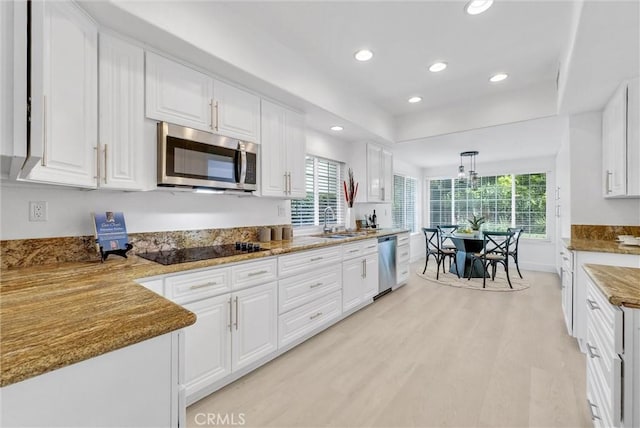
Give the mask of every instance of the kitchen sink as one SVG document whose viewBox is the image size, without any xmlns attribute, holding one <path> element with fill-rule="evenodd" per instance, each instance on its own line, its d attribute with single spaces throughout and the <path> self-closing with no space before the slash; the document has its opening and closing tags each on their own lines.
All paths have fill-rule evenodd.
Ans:
<svg viewBox="0 0 640 428">
<path fill-rule="evenodd" d="M 354 237 L 363 236 L 367 235 L 367 232 L 339 232 L 335 233 L 329 233 L 314 235 L 313 236 L 331 239 L 341 239 Z"/>
</svg>

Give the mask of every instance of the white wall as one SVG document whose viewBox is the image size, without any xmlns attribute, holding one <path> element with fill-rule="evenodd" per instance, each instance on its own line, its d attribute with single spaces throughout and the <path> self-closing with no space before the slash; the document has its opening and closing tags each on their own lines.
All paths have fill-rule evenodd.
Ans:
<svg viewBox="0 0 640 428">
<path fill-rule="evenodd" d="M 570 116 L 570 138 L 571 178 L 570 182 L 571 194 L 571 224 L 628 225 L 640 225 L 640 199 L 605 199 L 602 195 L 602 144 L 601 111 Z"/>
<path fill-rule="evenodd" d="M 290 205 L 288 201 L 266 198 L 172 192 L 160 190 L 151 192 L 136 192 L 92 191 L 41 185 L 3 183 L 0 188 L 1 196 L 0 236 L 1 240 L 92 235 L 93 231 L 90 213 L 96 211 L 124 211 L 128 232 L 132 233 L 160 231 L 239 227 L 290 223 Z M 29 201 L 46 201 L 48 205 L 48 222 L 28 222 Z M 279 206 L 282 212 L 279 216 Z"/>
<path fill-rule="evenodd" d="M 477 169 L 480 175 L 490 175 L 547 172 L 547 239 L 541 240 L 520 238 L 520 265 L 521 269 L 555 272 L 556 232 L 554 196 L 556 183 L 555 172 L 555 157 L 542 157 L 540 158 L 522 159 L 505 162 L 485 162 L 477 164 Z M 425 190 L 424 203 L 425 207 L 429 205 L 428 178 L 453 178 L 457 171 L 457 164 L 424 169 L 425 181 Z M 424 224 L 429 224 L 428 210 L 425 209 Z"/>
</svg>

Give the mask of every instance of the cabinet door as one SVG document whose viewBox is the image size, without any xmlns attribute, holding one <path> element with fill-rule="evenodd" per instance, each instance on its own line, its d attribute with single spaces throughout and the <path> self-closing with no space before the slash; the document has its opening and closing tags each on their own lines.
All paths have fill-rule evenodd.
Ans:
<svg viewBox="0 0 640 428">
<path fill-rule="evenodd" d="M 622 196 L 626 194 L 626 139 L 627 87 L 624 83 L 616 91 L 603 112 L 603 134 L 602 138 L 603 150 L 603 166 L 604 196 L 609 197 Z"/>
<path fill-rule="evenodd" d="M 143 181 L 146 169 L 144 147 L 144 54 L 143 49 L 106 34 L 100 34 L 99 47 L 99 136 L 101 165 L 98 186 L 105 188 L 128 190 L 141 190 L 145 187 Z"/>
<path fill-rule="evenodd" d="M 392 153 L 385 149 L 381 149 L 381 174 L 380 181 L 381 185 L 380 194 L 380 200 L 386 202 L 392 201 L 393 195 L 393 176 Z"/>
<path fill-rule="evenodd" d="M 285 109 L 262 99 L 261 120 L 262 135 L 261 154 L 261 192 L 262 196 L 272 196 L 281 197 L 285 195 L 285 186 L 287 179 L 286 171 L 285 142 Z"/>
<path fill-rule="evenodd" d="M 234 310 L 232 348 L 232 370 L 236 371 L 253 363 L 277 350 L 277 282 L 273 282 L 237 292 L 232 295 L 233 299 Z"/>
<path fill-rule="evenodd" d="M 287 196 L 294 198 L 306 198 L 306 184 L 305 167 L 306 145 L 304 127 L 304 117 L 298 113 L 286 111 L 286 126 L 285 130 L 286 152 L 288 179 L 288 189 Z"/>
<path fill-rule="evenodd" d="M 367 256 L 365 260 L 365 272 L 363 280 L 363 299 L 366 300 L 370 299 L 377 295 L 379 288 L 378 257 L 377 253 Z"/>
<path fill-rule="evenodd" d="M 363 281 L 365 266 L 364 259 L 360 258 L 355 259 L 343 262 L 342 280 L 343 288 L 343 312 L 345 312 L 360 305 L 363 299 Z"/>
<path fill-rule="evenodd" d="M 197 318 L 196 323 L 184 329 L 185 343 L 185 381 L 187 400 L 189 396 L 203 389 L 231 373 L 230 347 L 231 341 L 231 297 L 229 293 L 225 295 L 206 299 L 184 305 L 185 308 L 196 314 Z"/>
<path fill-rule="evenodd" d="M 246 141 L 259 142 L 260 138 L 260 99 L 255 95 L 239 89 L 219 81 L 214 81 L 214 97 L 217 104 L 217 132 L 222 135 L 240 139 Z"/>
<path fill-rule="evenodd" d="M 213 103 L 213 79 L 205 74 L 163 57 L 150 52 L 146 52 L 146 116 L 149 118 L 172 123 L 211 132 L 215 129 L 215 113 Z"/>
<path fill-rule="evenodd" d="M 367 159 L 367 196 L 368 202 L 379 202 L 381 199 L 381 186 L 382 188 L 381 178 L 382 174 L 381 153 L 382 149 L 378 146 L 370 144 L 367 144 L 367 151 L 366 155 Z"/>
<path fill-rule="evenodd" d="M 40 164 L 32 166 L 25 179 L 36 181 L 83 187 L 96 187 L 97 111 L 97 32 L 95 24 L 72 2 L 49 2 L 32 2 L 31 98 L 31 156 L 42 156 Z"/>
<path fill-rule="evenodd" d="M 627 196 L 640 196 L 640 76 L 628 82 L 627 126 Z"/>
</svg>

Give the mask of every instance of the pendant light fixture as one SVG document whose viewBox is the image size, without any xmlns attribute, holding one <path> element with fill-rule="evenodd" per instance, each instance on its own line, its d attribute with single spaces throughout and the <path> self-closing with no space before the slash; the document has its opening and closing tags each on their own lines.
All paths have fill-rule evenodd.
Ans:
<svg viewBox="0 0 640 428">
<path fill-rule="evenodd" d="M 479 184 L 479 177 L 476 170 L 476 156 L 480 153 L 477 151 L 466 151 L 460 153 L 460 164 L 458 168 L 458 179 L 463 180 L 467 179 L 467 186 L 473 189 L 477 189 Z M 468 175 L 465 171 L 463 163 L 463 157 L 467 157 L 470 158 L 469 163 L 469 168 Z"/>
</svg>

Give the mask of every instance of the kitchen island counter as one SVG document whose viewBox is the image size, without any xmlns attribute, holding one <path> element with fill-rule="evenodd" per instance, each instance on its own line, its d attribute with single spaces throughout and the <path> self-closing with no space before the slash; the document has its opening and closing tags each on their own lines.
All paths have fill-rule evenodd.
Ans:
<svg viewBox="0 0 640 428">
<path fill-rule="evenodd" d="M 640 268 L 624 267 L 593 264 L 585 264 L 584 268 L 588 275 L 607 298 L 612 305 L 640 309 Z"/>
</svg>

